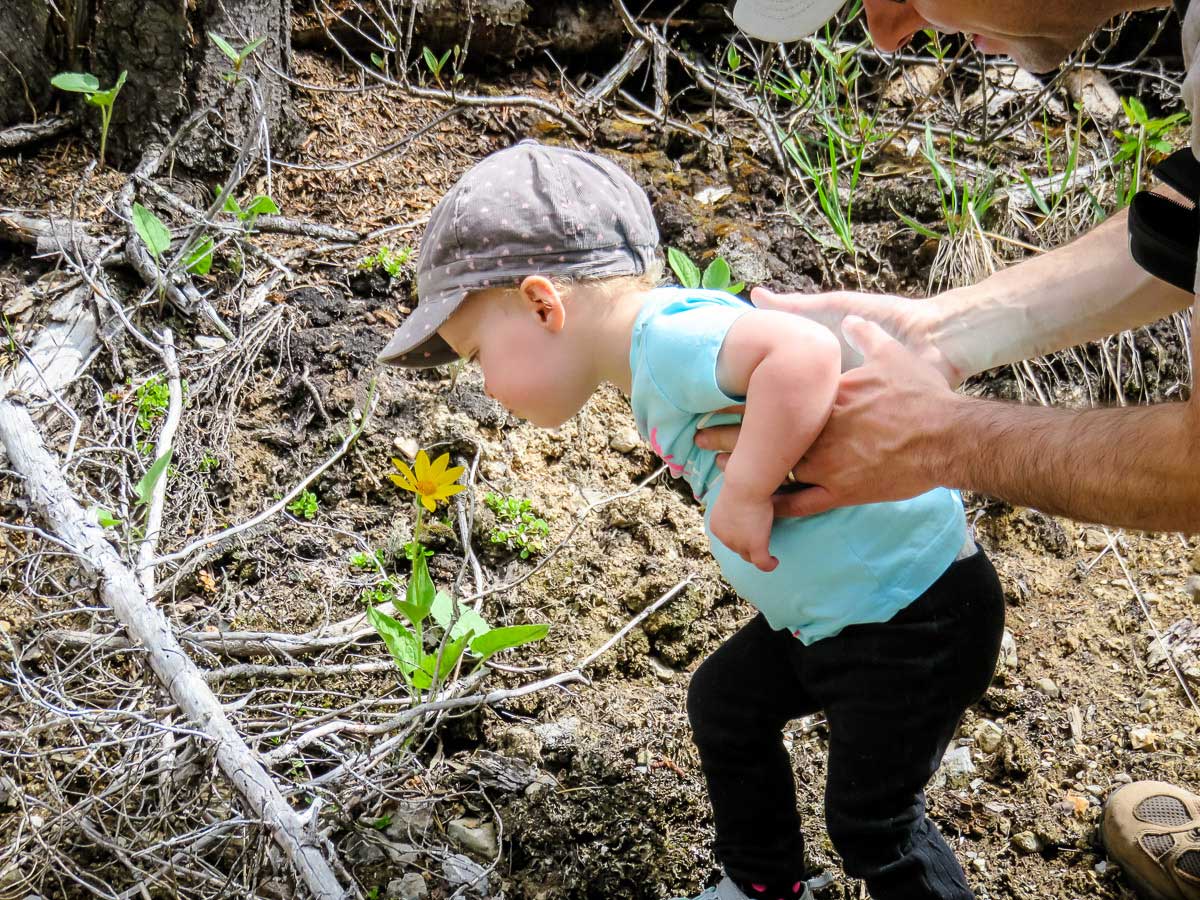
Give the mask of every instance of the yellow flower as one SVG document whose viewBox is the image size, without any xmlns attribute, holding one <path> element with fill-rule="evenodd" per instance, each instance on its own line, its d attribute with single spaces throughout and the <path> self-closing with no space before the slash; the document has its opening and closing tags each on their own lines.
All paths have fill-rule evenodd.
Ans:
<svg viewBox="0 0 1200 900">
<path fill-rule="evenodd" d="M 466 486 L 454 483 L 465 469 L 461 466 L 448 468 L 450 454 L 444 453 L 431 464 L 424 450 L 419 450 L 414 465 L 415 472 L 399 459 L 393 458 L 392 462 L 400 474 L 390 474 L 390 478 L 399 488 L 416 494 L 427 510 L 434 513 L 438 501 L 443 501 L 463 490 Z"/>
</svg>

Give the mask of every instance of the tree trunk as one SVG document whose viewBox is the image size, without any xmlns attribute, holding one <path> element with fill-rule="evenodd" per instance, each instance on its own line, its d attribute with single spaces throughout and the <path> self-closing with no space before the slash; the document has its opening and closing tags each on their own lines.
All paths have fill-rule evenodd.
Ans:
<svg viewBox="0 0 1200 900">
<path fill-rule="evenodd" d="M 253 91 L 258 91 L 275 155 L 293 145 L 299 131 L 287 84 L 271 71 L 290 72 L 291 0 L 91 0 L 57 0 L 54 10 L 48 0 L 2 0 L 0 10 L 0 126 L 32 119 L 57 103 L 65 107 L 78 101 L 77 97 L 49 89 L 49 78 L 58 71 L 88 71 L 98 78 L 102 88 L 111 87 L 122 70 L 129 76 L 115 103 L 105 162 L 123 166 L 133 165 L 149 142 L 165 143 L 188 113 L 213 105 L 217 109 L 180 144 L 175 157 L 186 166 L 203 171 L 217 171 L 227 166 L 248 129 L 258 125 Z M 248 78 L 233 84 L 223 77 L 233 66 L 209 36 L 213 31 L 239 49 L 258 37 L 267 39 L 241 67 Z M 84 110 L 85 128 L 98 140 L 99 115 L 90 105 Z"/>
</svg>

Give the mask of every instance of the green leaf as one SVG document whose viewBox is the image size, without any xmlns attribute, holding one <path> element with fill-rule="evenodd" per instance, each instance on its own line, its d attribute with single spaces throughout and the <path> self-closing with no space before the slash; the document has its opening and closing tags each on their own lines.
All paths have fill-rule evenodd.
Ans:
<svg viewBox="0 0 1200 900">
<path fill-rule="evenodd" d="M 422 656 L 421 648 L 415 634 L 394 618 L 380 611 L 375 606 L 368 606 L 367 611 L 367 619 L 379 634 L 406 680 L 411 680 L 413 673 L 419 669 Z"/>
<path fill-rule="evenodd" d="M 438 64 L 437 57 L 427 45 L 422 51 L 424 60 L 430 71 L 436 73 L 438 70 Z"/>
<path fill-rule="evenodd" d="M 681 251 L 673 247 L 667 247 L 668 262 L 682 287 L 695 288 L 700 287 L 701 273 L 697 266 Z"/>
<path fill-rule="evenodd" d="M 491 627 L 481 615 L 468 605 L 459 603 L 459 618 L 450 630 L 450 637 L 454 639 L 469 631 L 473 631 L 476 636 L 480 636 L 491 631 Z M 453 619 L 454 607 L 454 601 L 447 593 L 437 591 L 430 613 L 435 622 L 443 629 L 449 628 Z"/>
<path fill-rule="evenodd" d="M 892 206 L 893 213 L 904 222 L 907 226 L 923 236 L 929 238 L 939 240 L 944 236 L 934 231 Z"/>
<path fill-rule="evenodd" d="M 738 282 L 730 285 L 725 289 L 730 293 L 735 294 L 741 294 L 746 288 L 745 282 Z"/>
<path fill-rule="evenodd" d="M 197 243 L 185 262 L 186 269 L 191 273 L 202 276 L 208 274 L 212 266 L 214 242 L 210 236 L 205 235 Z"/>
<path fill-rule="evenodd" d="M 730 44 L 727 50 L 726 57 L 726 61 L 729 69 L 736 71 L 741 65 L 741 56 L 735 45 Z"/>
<path fill-rule="evenodd" d="M 466 645 L 472 634 L 468 632 L 456 640 L 448 642 L 442 649 L 440 666 L 438 663 L 438 657 L 436 653 L 424 654 L 419 671 L 414 672 L 412 681 L 415 687 L 425 690 L 433 686 L 433 674 L 436 666 L 438 681 L 444 681 L 451 672 L 463 653 Z"/>
<path fill-rule="evenodd" d="M 232 194 L 229 194 L 226 198 L 222 211 L 236 215 L 240 217 L 243 215 L 242 209 Z"/>
<path fill-rule="evenodd" d="M 268 196 L 264 195 L 257 195 L 245 210 L 243 214 L 244 217 L 256 216 L 264 214 L 277 214 L 281 211 L 274 200 Z"/>
<path fill-rule="evenodd" d="M 731 279 L 730 267 L 725 259 L 719 256 L 711 261 L 704 271 L 702 279 L 702 285 L 705 289 L 724 290 L 729 286 Z"/>
<path fill-rule="evenodd" d="M 1042 192 L 1037 189 L 1027 171 L 1021 168 L 1021 174 L 1026 187 L 1035 203 L 1043 215 L 1050 215 L 1050 209 L 1043 196 Z"/>
<path fill-rule="evenodd" d="M 97 506 L 93 506 L 92 510 L 95 514 L 97 524 L 105 528 L 112 527 L 121 524 L 122 520 L 115 517 L 113 513 L 104 507 Z"/>
<path fill-rule="evenodd" d="M 210 38 L 218 47 L 232 62 L 237 63 L 240 59 L 238 51 L 223 38 L 214 32 L 209 31 L 208 34 Z"/>
<path fill-rule="evenodd" d="M 494 629 L 473 639 L 470 644 L 471 652 L 480 657 L 481 664 L 496 653 L 540 640 L 547 635 L 549 628 L 548 624 L 537 624 L 502 627 Z"/>
<path fill-rule="evenodd" d="M 148 209 L 135 201 L 133 205 L 133 221 L 136 232 L 155 256 L 160 257 L 169 249 L 171 241 L 170 233 L 164 224 Z"/>
<path fill-rule="evenodd" d="M 169 450 L 153 462 L 143 477 L 139 480 L 134 489 L 138 504 L 146 504 L 150 502 L 156 485 L 166 471 L 173 453 L 173 448 Z"/>
<path fill-rule="evenodd" d="M 370 59 L 374 65 L 381 70 L 386 69 L 386 61 L 379 53 L 370 53 Z"/>
<path fill-rule="evenodd" d="M 127 76 L 127 71 L 122 71 L 115 85 L 110 89 L 93 93 L 87 97 L 87 102 L 99 107 L 111 107 L 115 102 L 116 98 L 124 84 Z"/>
<path fill-rule="evenodd" d="M 244 47 L 242 49 L 239 54 L 239 59 L 244 60 L 268 39 L 264 36 L 253 40 Z"/>
<path fill-rule="evenodd" d="M 438 68 L 439 72 L 444 67 L 450 56 L 452 51 L 451 50 L 447 50 L 440 59 L 438 63 Z"/>
<path fill-rule="evenodd" d="M 427 561 L 423 554 L 419 554 L 413 562 L 413 570 L 406 587 L 406 608 L 405 613 L 418 628 L 428 616 L 436 597 L 436 590 L 428 572 Z"/>
<path fill-rule="evenodd" d="M 50 80 L 53 86 L 65 91 L 85 93 L 93 93 L 99 90 L 99 83 L 97 78 L 89 73 L 79 73 L 65 72 L 55 76 Z"/>
</svg>

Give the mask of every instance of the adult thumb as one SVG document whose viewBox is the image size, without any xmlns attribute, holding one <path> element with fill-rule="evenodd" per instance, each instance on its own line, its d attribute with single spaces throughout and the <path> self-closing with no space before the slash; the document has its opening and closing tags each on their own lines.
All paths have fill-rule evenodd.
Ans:
<svg viewBox="0 0 1200 900">
<path fill-rule="evenodd" d="M 898 343 L 881 327 L 875 323 L 857 316 L 849 315 L 842 320 L 841 327 L 843 336 L 847 344 L 866 359 L 875 356 L 887 346 Z"/>
</svg>

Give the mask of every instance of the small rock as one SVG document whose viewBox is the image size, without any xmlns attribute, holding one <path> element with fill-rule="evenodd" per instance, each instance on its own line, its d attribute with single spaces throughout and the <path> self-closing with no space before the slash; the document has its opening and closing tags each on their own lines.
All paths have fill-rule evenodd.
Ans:
<svg viewBox="0 0 1200 900">
<path fill-rule="evenodd" d="M 580 722 L 579 718 L 571 716 L 555 722 L 541 723 L 533 727 L 533 731 L 542 742 L 544 748 L 553 751 L 572 748 L 576 742 L 576 734 L 579 728 Z"/>
<path fill-rule="evenodd" d="M 1129 774 L 1121 772 L 1113 776 L 1113 782 L 1120 784 L 1127 784 L 1132 783 L 1133 779 Z"/>
<path fill-rule="evenodd" d="M 1004 732 L 1003 728 L 992 720 L 983 719 L 976 727 L 973 733 L 974 740 L 981 750 L 987 753 L 995 753 L 1001 746 Z"/>
<path fill-rule="evenodd" d="M 1057 684 L 1050 678 L 1046 677 L 1038 679 L 1035 683 L 1035 686 L 1040 692 L 1053 699 L 1058 699 L 1061 695 L 1061 691 Z"/>
<path fill-rule="evenodd" d="M 1003 633 L 999 660 L 999 664 L 1005 669 L 1016 670 L 1018 663 L 1017 649 L 1015 639 L 1010 631 L 1005 629 Z"/>
<path fill-rule="evenodd" d="M 447 835 L 464 849 L 490 860 L 499 856 L 499 845 L 495 825 L 490 822 L 481 823 L 476 819 L 465 818 L 452 821 L 447 826 Z"/>
<path fill-rule="evenodd" d="M 37 831 L 41 830 L 45 824 L 45 818 L 37 814 L 31 814 L 27 820 L 29 825 L 32 830 Z"/>
<path fill-rule="evenodd" d="M 442 860 L 443 875 L 452 888 L 468 885 L 481 895 L 486 895 L 488 891 L 488 882 L 486 870 L 468 857 L 461 854 L 450 854 Z"/>
<path fill-rule="evenodd" d="M 642 445 L 642 441 L 640 435 L 636 429 L 627 427 L 620 429 L 610 437 L 609 445 L 611 449 L 624 454 L 630 453 Z"/>
<path fill-rule="evenodd" d="M 2 309 L 3 314 L 10 318 L 16 318 L 29 309 L 33 304 L 35 298 L 32 288 L 25 287 L 20 290 L 16 296 L 6 301 Z"/>
<path fill-rule="evenodd" d="M 733 192 L 733 188 L 727 185 L 711 186 L 702 189 L 694 195 L 694 199 L 698 202 L 704 205 L 712 205 L 716 203 Z"/>
<path fill-rule="evenodd" d="M 12 626 L 10 622 L 6 620 L 0 619 L 0 633 L 7 634 L 11 632 Z"/>
<path fill-rule="evenodd" d="M 391 880 L 387 887 L 387 896 L 393 900 L 425 900 L 429 894 L 424 878 L 416 872 L 410 872 L 400 878 Z"/>
<path fill-rule="evenodd" d="M 494 482 L 503 480 L 508 473 L 508 468 L 501 460 L 488 460 L 482 463 L 481 469 L 485 478 Z"/>
<path fill-rule="evenodd" d="M 1160 736 L 1148 727 L 1142 726 L 1131 728 L 1129 735 L 1130 747 L 1135 750 L 1152 749 L 1157 746 L 1160 741 Z"/>
<path fill-rule="evenodd" d="M 367 866 L 383 862 L 386 858 L 386 854 L 383 848 L 374 843 L 367 843 L 363 842 L 352 848 L 349 854 L 349 858 L 358 865 Z"/>
<path fill-rule="evenodd" d="M 1087 793 L 1098 799 L 1102 799 L 1105 795 L 1106 792 L 1102 786 L 1093 784 L 1087 784 L 1083 786 Z"/>
<path fill-rule="evenodd" d="M 1023 831 L 1012 836 L 1011 842 L 1014 847 L 1022 853 L 1031 854 L 1040 852 L 1043 848 L 1043 844 L 1035 834 L 1031 831 Z"/>
<path fill-rule="evenodd" d="M 1185 589 L 1193 600 L 1200 600 L 1200 575 L 1193 575 L 1188 577 L 1185 584 Z"/>
<path fill-rule="evenodd" d="M 397 840 L 420 837 L 431 827 L 433 820 L 433 801 L 403 800 L 385 812 L 391 818 L 386 830 L 388 837 Z"/>
<path fill-rule="evenodd" d="M 393 448 L 410 461 L 415 459 L 420 448 L 416 439 L 409 436 L 398 436 L 392 442 Z"/>
<path fill-rule="evenodd" d="M 558 782 L 554 777 L 547 773 L 540 773 L 534 781 L 527 785 L 524 791 L 525 796 L 531 800 L 536 800 L 544 796 L 550 791 L 554 789 L 558 786 Z"/>
<path fill-rule="evenodd" d="M 943 758 L 941 766 L 934 780 L 936 786 L 947 785 L 953 788 L 964 787 L 970 780 L 970 776 L 974 774 L 975 768 L 970 756 L 970 747 L 960 746 L 948 750 Z"/>
<path fill-rule="evenodd" d="M 1104 876 L 1109 868 L 1109 864 L 1106 860 L 1102 860 L 1094 866 L 1095 873 L 1099 876 Z"/>
<path fill-rule="evenodd" d="M 1099 551 L 1105 549 L 1108 545 L 1108 539 L 1104 533 L 1097 529 L 1085 529 L 1083 536 L 1083 543 L 1086 550 L 1093 551 Z"/>
<path fill-rule="evenodd" d="M 654 656 L 647 656 L 646 659 L 651 669 L 659 680 L 663 682 L 669 682 L 673 680 L 678 673 L 669 666 Z"/>
<path fill-rule="evenodd" d="M 504 730 L 499 737 L 500 746 L 506 751 L 522 759 L 535 764 L 541 761 L 542 742 L 532 730 L 522 725 L 514 725 Z"/>
<path fill-rule="evenodd" d="M 982 874 L 986 874 L 987 870 L 987 866 L 986 859 L 980 855 L 971 860 L 971 864 L 976 870 Z"/>
<path fill-rule="evenodd" d="M 222 349 L 227 345 L 226 339 L 220 336 L 200 335 L 196 335 L 193 339 L 196 346 L 200 349 L 206 351 L 214 351 Z"/>
<path fill-rule="evenodd" d="M 1070 96 L 1076 101 L 1081 104 L 1086 115 L 1090 118 L 1100 122 L 1110 123 L 1118 120 L 1123 112 L 1118 94 L 1103 73 L 1094 69 L 1080 69 L 1064 73 L 1063 82 Z"/>
</svg>

